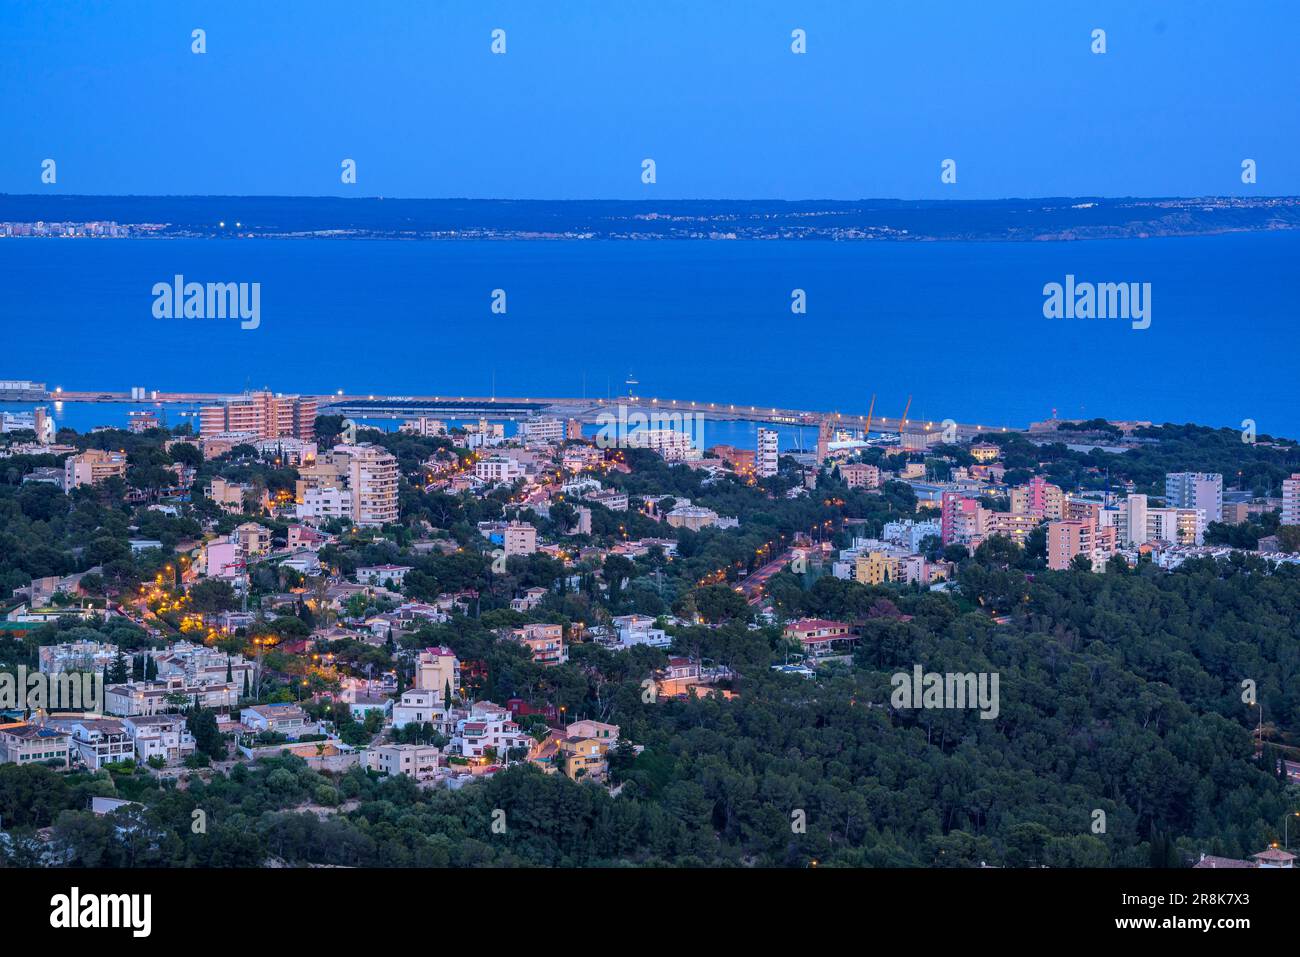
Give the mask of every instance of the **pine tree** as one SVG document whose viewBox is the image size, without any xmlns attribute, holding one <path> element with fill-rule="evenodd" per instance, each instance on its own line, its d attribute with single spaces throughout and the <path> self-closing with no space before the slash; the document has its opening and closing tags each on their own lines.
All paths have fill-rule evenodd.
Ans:
<svg viewBox="0 0 1300 957">
<path fill-rule="evenodd" d="M 129 674 L 126 657 L 123 653 L 119 652 L 112 665 L 106 677 L 106 684 L 121 684 L 127 682 Z"/>
</svg>

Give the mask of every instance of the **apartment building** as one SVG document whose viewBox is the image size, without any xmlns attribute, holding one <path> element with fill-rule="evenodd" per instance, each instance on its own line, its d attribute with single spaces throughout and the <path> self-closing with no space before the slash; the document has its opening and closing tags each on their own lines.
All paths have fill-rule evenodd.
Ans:
<svg viewBox="0 0 1300 957">
<path fill-rule="evenodd" d="M 695 460 L 703 457 L 703 452 L 695 443 L 690 433 L 670 428 L 640 428 L 629 433 L 627 443 L 632 448 L 648 449 L 658 454 L 667 462 L 682 462 Z"/>
<path fill-rule="evenodd" d="M 528 523 L 513 521 L 505 525 L 502 531 L 504 553 L 508 556 L 534 554 L 537 549 L 536 539 L 537 535 L 535 527 Z"/>
<path fill-rule="evenodd" d="M 414 679 L 417 690 L 433 692 L 437 701 L 441 701 L 443 708 L 450 703 L 441 700 L 448 686 L 454 695 L 459 693 L 461 680 L 459 659 L 450 648 L 443 646 L 435 646 L 422 650 L 416 658 Z"/>
<path fill-rule="evenodd" d="M 1067 570 L 1075 556 L 1084 555 L 1090 559 L 1093 571 L 1101 571 L 1106 561 L 1115 553 L 1117 547 L 1118 529 L 1114 526 L 1099 528 L 1081 521 L 1062 520 L 1048 523 L 1047 558 L 1049 568 L 1057 570 Z"/>
<path fill-rule="evenodd" d="M 297 518 L 304 521 L 317 523 L 336 519 L 351 518 L 353 511 L 353 497 L 350 491 L 334 487 L 306 488 L 301 494 L 295 512 Z"/>
<path fill-rule="evenodd" d="M 941 498 L 941 541 L 944 546 L 951 544 L 971 544 L 980 536 L 978 501 L 956 492 L 944 491 Z"/>
<path fill-rule="evenodd" d="M 1060 487 L 1050 483 L 1036 475 L 1024 485 L 1010 489 L 1010 512 L 1015 515 L 1027 515 L 1042 520 L 1062 520 L 1065 516 L 1065 495 Z"/>
<path fill-rule="evenodd" d="M 249 521 L 238 526 L 231 532 L 231 539 L 237 546 L 239 553 L 246 557 L 254 557 L 264 555 L 270 551 L 271 543 L 271 531 L 265 527 Z"/>
<path fill-rule="evenodd" d="M 1207 523 L 1205 510 L 1188 508 L 1160 508 L 1147 510 L 1147 530 L 1146 541 L 1164 541 L 1184 545 L 1200 545 L 1204 543 L 1204 533 Z"/>
<path fill-rule="evenodd" d="M 560 625 L 532 623 L 509 631 L 506 636 L 528 648 L 535 663 L 547 666 L 560 664 L 568 659 L 563 636 L 563 627 Z"/>
<path fill-rule="evenodd" d="M 353 445 L 340 445 L 333 449 L 334 455 L 346 462 L 347 485 L 352 497 L 352 520 L 356 525 L 375 526 L 396 522 L 399 513 L 398 498 L 398 468 L 397 459 L 381 447 L 368 443 Z"/>
<path fill-rule="evenodd" d="M 906 556 L 901 550 L 877 550 L 858 555 L 854 564 L 853 579 L 861 584 L 878 585 L 888 582 L 901 581 L 900 564 Z"/>
<path fill-rule="evenodd" d="M 132 741 L 137 759 L 143 763 L 154 757 L 159 757 L 168 764 L 176 764 L 195 752 L 196 747 L 194 738 L 187 728 L 185 718 L 179 715 L 165 715 L 128 716 L 120 722 Z"/>
<path fill-rule="evenodd" d="M 253 499 L 254 491 L 251 485 L 228 481 L 220 477 L 214 477 L 204 489 L 204 496 L 228 514 L 240 514 L 245 512 L 245 498 Z M 265 508 L 269 501 L 263 492 L 263 499 L 258 510 Z M 253 508 L 251 501 L 248 508 Z"/>
<path fill-rule="evenodd" d="M 907 519 L 901 521 L 886 523 L 883 527 L 881 535 L 885 541 L 907 548 L 911 552 L 918 552 L 922 542 L 926 537 L 942 538 L 942 528 L 940 523 L 931 521 L 916 521 Z"/>
<path fill-rule="evenodd" d="M 123 453 L 94 449 L 90 449 L 80 454 L 70 456 L 64 461 L 63 490 L 69 492 L 78 487 L 86 485 L 96 485 L 111 477 L 125 478 L 127 466 L 127 456 Z"/>
<path fill-rule="evenodd" d="M 200 408 L 200 435 L 205 438 L 223 433 L 250 433 L 262 439 L 290 437 L 308 441 L 314 439 L 314 424 L 317 412 L 316 399 L 294 395 L 284 396 L 262 391 L 225 399 Z"/>
<path fill-rule="evenodd" d="M 1282 482 L 1282 502 L 1281 525 L 1300 525 L 1300 473 L 1294 473 Z"/>
<path fill-rule="evenodd" d="M 1033 514 L 1019 514 L 1012 512 L 1001 512 L 980 508 L 976 511 L 979 522 L 979 532 L 981 539 L 999 535 L 1009 538 L 1017 544 L 1023 546 L 1029 533 L 1040 524 L 1041 518 Z"/>
<path fill-rule="evenodd" d="M 629 506 L 629 498 L 626 493 L 613 489 L 602 490 L 589 492 L 583 495 L 583 499 L 600 505 L 612 511 L 626 511 Z"/>
<path fill-rule="evenodd" d="M 880 485 L 880 471 L 878 467 L 865 463 L 848 463 L 839 467 L 840 476 L 850 488 L 860 487 L 867 489 L 877 489 Z"/>
<path fill-rule="evenodd" d="M 164 680 L 175 678 L 183 679 L 187 686 L 225 685 L 229 682 L 238 688 L 243 688 L 246 675 L 251 680 L 255 665 L 237 653 L 229 655 L 217 649 L 184 641 L 177 641 L 166 650 L 155 653 L 153 659 L 156 665 L 158 678 Z"/>
<path fill-rule="evenodd" d="M 423 436 L 441 436 L 447 434 L 447 429 L 444 421 L 425 416 L 421 416 L 411 419 L 405 420 L 398 430 L 405 433 Z"/>
<path fill-rule="evenodd" d="M 557 418 L 547 418 L 535 417 L 524 420 L 519 427 L 519 437 L 523 444 L 530 447 L 562 443 L 566 437 L 566 429 L 564 421 Z"/>
<path fill-rule="evenodd" d="M 757 431 L 757 439 L 755 457 L 755 470 L 757 475 L 761 477 L 769 477 L 777 474 L 779 461 L 779 436 L 776 430 L 760 428 Z"/>
<path fill-rule="evenodd" d="M 436 777 L 441 759 L 441 750 L 433 745 L 401 744 L 387 744 L 369 748 L 366 754 L 366 767 L 385 776 L 403 775 L 419 782 L 431 781 Z"/>
<path fill-rule="evenodd" d="M 57 674 L 65 672 L 86 672 L 101 673 L 115 662 L 119 654 L 119 647 L 113 644 L 90 641 L 80 641 L 38 647 L 38 663 L 39 671 L 44 674 Z"/>
<path fill-rule="evenodd" d="M 1201 510 L 1205 513 L 1205 523 L 1222 521 L 1223 493 L 1223 476 L 1218 473 L 1181 472 L 1166 474 L 1166 506 L 1179 509 Z"/>
<path fill-rule="evenodd" d="M 525 477 L 527 473 L 526 467 L 515 459 L 501 455 L 491 455 L 476 462 L 474 468 L 475 477 L 485 482 L 492 483 L 512 483 Z"/>
<path fill-rule="evenodd" d="M 226 710 L 237 705 L 242 683 L 219 681 L 198 683 L 182 675 L 174 675 L 156 680 L 136 681 L 106 686 L 104 690 L 104 709 L 106 713 L 128 717 L 157 715 L 172 712 L 197 703 L 202 707 L 217 710 Z"/>
</svg>

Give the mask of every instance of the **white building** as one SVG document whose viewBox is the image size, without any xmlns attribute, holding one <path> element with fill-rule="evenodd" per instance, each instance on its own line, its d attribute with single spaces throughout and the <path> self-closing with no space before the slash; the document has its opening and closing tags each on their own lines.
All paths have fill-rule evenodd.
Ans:
<svg viewBox="0 0 1300 957">
<path fill-rule="evenodd" d="M 431 745 L 401 744 L 387 744 L 368 749 L 366 753 L 366 767 L 386 776 L 403 775 L 421 782 L 433 780 L 437 775 L 441 757 L 440 749 Z"/>
<path fill-rule="evenodd" d="M 1167 473 L 1166 478 L 1166 503 L 1168 507 L 1198 510 L 1204 511 L 1206 523 L 1222 521 L 1223 477 L 1218 473 L 1203 473 L 1185 472 L 1183 473 Z"/>
<path fill-rule="evenodd" d="M 533 738 L 519 728 L 509 710 L 489 702 L 475 702 L 468 716 L 457 721 L 456 730 L 451 742 L 451 747 L 465 757 L 485 757 L 490 748 L 498 758 L 504 759 L 508 750 L 515 748 L 530 748 Z"/>
<path fill-rule="evenodd" d="M 392 710 L 392 723 L 394 728 L 401 729 L 411 724 L 420 725 L 425 723 L 440 724 L 443 718 L 443 710 L 440 705 L 443 694 L 442 689 L 431 689 L 412 689 L 402 693 Z"/>
<path fill-rule="evenodd" d="M 633 614 L 613 618 L 612 623 L 616 631 L 620 645 L 626 648 L 635 645 L 642 644 L 654 647 L 668 647 L 672 640 L 663 629 L 654 628 L 655 619 L 644 615 Z"/>
<path fill-rule="evenodd" d="M 669 462 L 692 461 L 703 457 L 702 451 L 695 443 L 689 433 L 672 429 L 650 428 L 641 428 L 629 433 L 627 443 L 630 447 L 648 449 L 655 452 Z"/>
<path fill-rule="evenodd" d="M 121 723 L 133 743 L 137 759 L 143 763 L 156 756 L 161 758 L 168 764 L 178 763 L 195 752 L 196 747 L 194 738 L 187 728 L 185 719 L 179 715 L 150 715 L 125 717 Z"/>
<path fill-rule="evenodd" d="M 357 579 L 359 583 L 371 585 L 384 586 L 390 582 L 397 588 L 402 587 L 405 575 L 413 569 L 409 566 L 386 564 L 385 565 L 361 567 L 357 569 Z"/>
<path fill-rule="evenodd" d="M 512 483 L 526 476 L 526 467 L 508 456 L 493 455 L 475 462 L 474 471 L 475 476 L 484 482 L 495 483 Z"/>
<path fill-rule="evenodd" d="M 303 494 L 303 501 L 296 506 L 296 516 L 299 520 L 314 521 L 323 521 L 333 519 L 351 518 L 353 510 L 352 493 L 347 490 L 330 487 L 306 489 Z"/>
<path fill-rule="evenodd" d="M 918 552 L 925 537 L 941 538 L 941 523 L 930 521 L 918 522 L 908 519 L 901 521 L 886 523 L 882 530 L 882 539 L 886 542 L 906 547 L 912 552 Z"/>
<path fill-rule="evenodd" d="M 524 420 L 519 426 L 519 438 L 527 447 L 559 443 L 565 440 L 565 425 L 563 421 L 557 418 L 545 418 L 537 417 Z"/>
<path fill-rule="evenodd" d="M 778 433 L 774 430 L 759 427 L 757 431 L 757 440 L 755 462 L 756 474 L 761 477 L 769 477 L 777 474 L 779 456 Z"/>
</svg>

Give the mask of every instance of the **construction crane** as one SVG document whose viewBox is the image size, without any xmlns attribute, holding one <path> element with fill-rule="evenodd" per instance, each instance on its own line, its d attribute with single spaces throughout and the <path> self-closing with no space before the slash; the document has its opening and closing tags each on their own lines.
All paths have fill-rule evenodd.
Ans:
<svg viewBox="0 0 1300 957">
<path fill-rule="evenodd" d="M 898 432 L 899 431 L 901 437 L 901 435 L 905 426 L 912 401 L 912 396 L 909 395 L 902 418 L 900 419 Z"/>
<path fill-rule="evenodd" d="M 868 440 L 874 411 L 874 405 L 876 397 L 873 393 L 871 400 L 863 434 L 864 440 Z"/>
</svg>

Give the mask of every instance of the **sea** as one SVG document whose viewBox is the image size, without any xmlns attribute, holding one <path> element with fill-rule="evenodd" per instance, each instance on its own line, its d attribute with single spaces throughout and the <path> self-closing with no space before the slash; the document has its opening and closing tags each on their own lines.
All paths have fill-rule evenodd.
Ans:
<svg viewBox="0 0 1300 957">
<path fill-rule="evenodd" d="M 1052 415 L 1241 427 L 1250 419 L 1260 434 L 1300 437 L 1296 282 L 1300 232 L 1279 231 L 1189 237 L 1057 242 L 605 241 L 278 239 L 0 239 L 0 379 L 28 379 L 69 390 L 230 392 L 262 388 L 284 393 L 602 398 L 624 395 L 865 414 L 873 399 L 876 414 L 1019 427 Z M 153 287 L 181 275 L 186 282 L 259 283 L 260 323 L 243 330 L 238 320 L 155 318 Z M 1045 287 L 1073 283 L 1139 283 L 1149 296 L 1150 325 L 1143 329 L 1126 319 L 1045 318 Z M 124 425 L 130 405 L 65 402 L 53 410 L 61 426 Z M 752 443 L 753 423 L 710 423 L 707 442 Z M 782 429 L 782 448 L 815 445 L 812 430 Z M 167 406 L 168 425 L 186 421 L 183 407 Z M 1 412 L 34 405 L 4 403 Z"/>
</svg>

